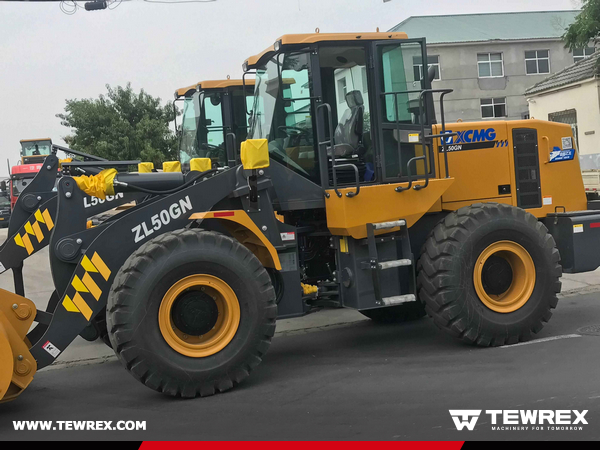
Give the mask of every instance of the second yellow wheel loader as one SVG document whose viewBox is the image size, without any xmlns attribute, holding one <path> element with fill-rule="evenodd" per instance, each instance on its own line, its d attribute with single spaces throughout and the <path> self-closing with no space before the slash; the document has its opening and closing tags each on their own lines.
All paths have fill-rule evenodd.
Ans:
<svg viewBox="0 0 600 450">
<path fill-rule="evenodd" d="M 182 123 L 180 133 L 179 158 L 184 170 L 189 169 L 190 160 L 196 158 L 209 158 L 213 167 L 234 166 L 239 160 L 239 144 L 245 140 L 247 135 L 249 116 L 246 109 L 246 99 L 253 96 L 254 90 L 254 80 L 229 79 L 223 80 L 215 80 L 203 81 L 191 86 L 179 89 L 175 93 L 175 101 L 184 101 Z"/>
<path fill-rule="evenodd" d="M 109 193 L 142 192 L 155 196 L 121 214 L 118 219 L 85 230 L 79 185 L 95 183 L 65 177 L 59 181 L 56 222 L 50 241 L 50 261 L 58 299 L 54 310 L 41 315 L 27 299 L 4 291 L 0 300 L 0 395 L 11 400 L 28 385 L 37 369 L 50 365 L 105 307 L 109 339 L 125 369 L 146 386 L 173 396 L 196 397 L 227 391 L 244 380 L 266 355 L 278 318 L 300 316 L 322 306 L 354 308 L 374 317 L 405 314 L 407 305 L 422 305 L 440 328 L 467 342 L 492 347 L 528 339 L 542 328 L 557 304 L 561 272 L 590 271 L 600 266 L 600 253 L 593 251 L 600 238 L 600 215 L 586 199 L 573 136 L 569 125 L 532 120 L 445 124 L 443 98 L 451 92 L 432 89 L 430 77 L 414 78 L 413 60 L 427 61 L 425 39 L 408 39 L 404 32 L 283 35 L 272 47 L 246 61 L 245 68 L 257 74 L 248 137 L 241 145 L 239 165 L 187 172 L 113 174 L 103 188 Z M 41 323 L 24 339 L 28 326 L 34 319 Z M 433 106 L 438 97 L 439 123 Z"/>
</svg>

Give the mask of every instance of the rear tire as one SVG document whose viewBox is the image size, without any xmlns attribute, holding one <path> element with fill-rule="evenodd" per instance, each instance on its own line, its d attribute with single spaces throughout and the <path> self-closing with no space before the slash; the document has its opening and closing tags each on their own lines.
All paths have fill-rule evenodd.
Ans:
<svg viewBox="0 0 600 450">
<path fill-rule="evenodd" d="M 377 323 L 385 324 L 400 323 L 418 320 L 426 315 L 425 307 L 421 302 L 417 301 L 415 302 L 411 302 L 400 305 L 359 311 L 360 313 Z"/>
<path fill-rule="evenodd" d="M 426 305 L 426 310 L 438 327 L 465 341 L 482 346 L 496 346 L 528 340 L 534 334 L 539 332 L 552 315 L 551 310 L 556 307 L 561 285 L 559 279 L 562 273 L 559 254 L 554 240 L 543 224 L 525 210 L 504 204 L 487 203 L 467 206 L 449 214 L 436 226 L 423 247 L 417 268 L 419 296 Z"/>
<path fill-rule="evenodd" d="M 255 256 L 237 241 L 221 234 L 197 229 L 188 229 L 167 233 L 148 242 L 130 256 L 115 278 L 108 300 L 107 319 L 110 340 L 121 362 L 132 375 L 151 389 L 174 396 L 190 398 L 198 396 L 207 396 L 228 390 L 244 380 L 261 361 L 269 346 L 274 333 L 277 310 L 274 291 L 269 275 Z M 224 293 L 222 299 L 218 290 L 201 280 L 213 280 Z M 193 287 L 178 288 L 194 281 L 199 280 Z"/>
</svg>

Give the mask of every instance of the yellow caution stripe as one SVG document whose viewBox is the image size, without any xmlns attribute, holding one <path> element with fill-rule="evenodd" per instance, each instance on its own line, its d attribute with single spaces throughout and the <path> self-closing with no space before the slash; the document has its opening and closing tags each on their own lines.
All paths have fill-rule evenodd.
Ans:
<svg viewBox="0 0 600 450">
<path fill-rule="evenodd" d="M 70 312 L 74 312 L 78 313 L 80 312 L 71 299 L 68 295 L 65 295 L 65 297 L 62 303 L 66 310 Z"/>
<path fill-rule="evenodd" d="M 48 209 L 47 209 L 42 212 L 38 209 L 34 214 L 35 220 L 32 224 L 29 220 L 24 224 L 23 228 L 25 232 L 23 234 L 19 233 L 15 236 L 14 240 L 17 245 L 26 249 L 29 255 L 33 254 L 34 250 L 29 234 L 36 237 L 37 243 L 42 243 L 45 237 L 40 223 L 45 224 L 48 231 L 52 230 L 54 225 Z"/>
<path fill-rule="evenodd" d="M 77 292 L 73 298 L 73 302 L 77 307 L 83 316 L 89 321 L 92 315 L 92 310 L 78 292 Z"/>
<path fill-rule="evenodd" d="M 111 271 L 106 265 L 102 259 L 98 254 L 96 251 L 92 257 L 91 261 L 98 271 L 107 282 L 109 278 L 110 277 Z"/>
<path fill-rule="evenodd" d="M 91 259 L 85 254 L 79 264 L 85 271 L 81 277 L 75 274 L 72 279 L 70 288 L 74 289 L 75 293 L 72 298 L 66 295 L 62 303 L 67 311 L 72 312 L 80 313 L 89 321 L 93 313 L 93 308 L 90 308 L 88 302 L 92 301 L 91 296 L 98 302 L 103 292 L 102 289 L 89 273 L 99 273 L 106 282 L 110 278 L 111 272 L 97 252 L 95 252 Z"/>
</svg>

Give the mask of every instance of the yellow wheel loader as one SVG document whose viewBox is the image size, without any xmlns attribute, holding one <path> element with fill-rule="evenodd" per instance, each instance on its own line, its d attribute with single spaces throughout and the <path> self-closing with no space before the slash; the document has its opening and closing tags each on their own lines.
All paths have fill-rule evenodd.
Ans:
<svg viewBox="0 0 600 450">
<path fill-rule="evenodd" d="M 44 138 L 42 139 L 26 139 L 20 140 L 21 148 L 20 150 L 21 164 L 32 164 L 44 162 L 45 157 L 52 153 L 52 142 L 50 138 Z"/>
<path fill-rule="evenodd" d="M 54 310 L 41 313 L 25 298 L 3 291 L 0 303 L 1 396 L 9 400 L 28 385 L 36 370 L 52 363 L 87 325 L 105 310 L 109 339 L 125 369 L 149 388 L 174 396 L 195 397 L 226 391 L 243 381 L 265 356 L 279 318 L 301 316 L 324 306 L 353 308 L 382 321 L 397 315 L 420 315 L 423 307 L 440 328 L 467 342 L 483 346 L 497 346 L 527 340 L 544 326 L 557 304 L 561 273 L 589 271 L 600 266 L 600 254 L 593 249 L 600 238 L 600 213 L 586 200 L 573 136 L 569 125 L 532 120 L 445 124 L 443 106 L 448 90 L 431 89 L 431 76 L 421 77 L 413 67 L 413 60 L 427 61 L 425 39 L 408 39 L 404 32 L 283 35 L 273 46 L 244 62 L 244 71 L 256 73 L 248 137 L 241 145 L 240 163 L 208 169 L 206 164 L 190 164 L 190 172 L 103 174 L 103 182 L 63 177 L 58 184 L 56 223 L 50 239 L 50 261 L 57 297 Z M 108 193 L 142 192 L 154 197 L 120 214 L 116 219 L 87 230 L 82 202 L 87 186 L 98 186 Z M 39 324 L 24 338 L 33 317 Z"/>
<path fill-rule="evenodd" d="M 246 110 L 246 98 L 254 95 L 254 80 L 230 79 L 223 80 L 215 80 L 203 81 L 188 87 L 181 88 L 175 91 L 175 101 L 183 101 L 183 114 L 180 135 L 179 158 L 184 170 L 189 170 L 190 160 L 196 158 L 209 158 L 212 167 L 234 166 L 239 160 L 239 144 L 246 139 L 248 129 L 249 115 Z"/>
</svg>

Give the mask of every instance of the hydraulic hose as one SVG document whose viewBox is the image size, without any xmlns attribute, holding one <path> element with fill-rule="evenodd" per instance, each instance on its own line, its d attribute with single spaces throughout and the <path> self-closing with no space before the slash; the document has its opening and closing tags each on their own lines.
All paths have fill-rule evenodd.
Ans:
<svg viewBox="0 0 600 450">
<path fill-rule="evenodd" d="M 204 177 L 210 174 L 217 172 L 218 169 L 212 169 L 207 171 L 199 173 L 194 176 L 189 180 L 183 184 L 174 188 L 167 190 L 160 191 L 148 189 L 140 186 L 133 185 L 129 183 L 121 182 L 116 177 L 113 182 L 114 188 L 122 187 L 127 188 L 128 191 L 131 190 L 137 191 L 153 195 L 166 195 L 174 193 L 179 191 L 189 186 L 195 182 L 199 179 Z M 121 189 L 115 189 L 116 192 Z"/>
</svg>

